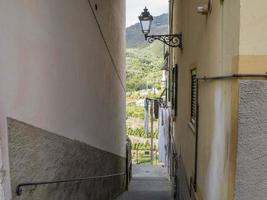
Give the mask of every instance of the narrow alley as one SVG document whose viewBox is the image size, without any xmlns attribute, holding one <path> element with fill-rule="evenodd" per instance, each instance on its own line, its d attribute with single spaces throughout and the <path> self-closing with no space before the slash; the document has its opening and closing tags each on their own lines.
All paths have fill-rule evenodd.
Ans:
<svg viewBox="0 0 267 200">
<path fill-rule="evenodd" d="M 267 14 L 267 0 L 79 0 L 0 0 L 0 200 L 267 200 Z"/>
<path fill-rule="evenodd" d="M 168 174 L 166 168 L 159 166 L 144 164 L 140 164 L 142 165 L 133 165 L 133 176 L 128 191 L 123 193 L 123 194 L 116 199 L 117 200 L 170 200 L 171 198 L 171 184 L 168 178 Z"/>
</svg>

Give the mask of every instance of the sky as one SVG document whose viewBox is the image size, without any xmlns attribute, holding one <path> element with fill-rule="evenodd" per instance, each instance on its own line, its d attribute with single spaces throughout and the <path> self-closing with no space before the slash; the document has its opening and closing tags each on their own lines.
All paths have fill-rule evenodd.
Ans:
<svg viewBox="0 0 267 200">
<path fill-rule="evenodd" d="M 126 0 L 126 27 L 130 26 L 138 22 L 139 22 L 138 17 L 141 13 L 143 10 L 146 5 L 151 15 L 156 16 L 163 14 L 168 12 L 168 0 Z"/>
</svg>

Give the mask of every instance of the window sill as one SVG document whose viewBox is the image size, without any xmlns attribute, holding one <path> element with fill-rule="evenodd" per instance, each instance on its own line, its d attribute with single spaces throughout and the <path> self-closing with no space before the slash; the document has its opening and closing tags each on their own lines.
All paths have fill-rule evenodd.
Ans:
<svg viewBox="0 0 267 200">
<path fill-rule="evenodd" d="M 188 123 L 189 128 L 191 129 L 194 134 L 196 133 L 196 129 L 195 124 L 193 124 L 190 120 Z"/>
</svg>

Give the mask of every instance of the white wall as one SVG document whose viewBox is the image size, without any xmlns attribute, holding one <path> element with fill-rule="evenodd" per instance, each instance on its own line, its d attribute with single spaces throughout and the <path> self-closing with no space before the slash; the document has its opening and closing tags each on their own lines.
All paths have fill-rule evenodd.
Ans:
<svg viewBox="0 0 267 200">
<path fill-rule="evenodd" d="M 106 39 L 106 46 L 100 32 L 87 0 L 1 0 L 0 5 L 0 124 L 1 144 L 6 172 L 8 176 L 7 134 L 6 117 L 11 117 L 57 134 L 84 142 L 92 146 L 123 156 L 125 152 L 124 146 L 125 142 L 125 97 L 124 82 L 125 78 L 124 67 L 124 0 L 100 0 L 92 2 L 99 4 L 96 13 L 101 28 Z M 110 5 L 114 5 L 112 9 L 103 16 L 101 12 L 108 9 Z M 113 30 L 105 27 L 116 23 Z M 5 181 L 7 188 L 9 180 L 6 176 Z M 118 14 L 122 20 L 118 22 L 116 18 Z M 107 49 L 112 49 L 111 56 Z M 114 37 L 117 41 L 111 41 Z M 105 23 L 104 18 L 108 19 Z"/>
</svg>

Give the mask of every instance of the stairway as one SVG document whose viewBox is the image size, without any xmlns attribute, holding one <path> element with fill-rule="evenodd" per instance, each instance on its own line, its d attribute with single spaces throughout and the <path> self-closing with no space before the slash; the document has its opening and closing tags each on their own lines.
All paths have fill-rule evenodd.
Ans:
<svg viewBox="0 0 267 200">
<path fill-rule="evenodd" d="M 168 181 L 168 176 L 165 168 L 164 168 L 160 166 L 155 166 L 143 164 L 141 165 L 133 165 L 133 177 L 129 187 L 129 190 L 121 195 L 115 200 L 171 200 L 171 184 L 169 180 Z"/>
</svg>

